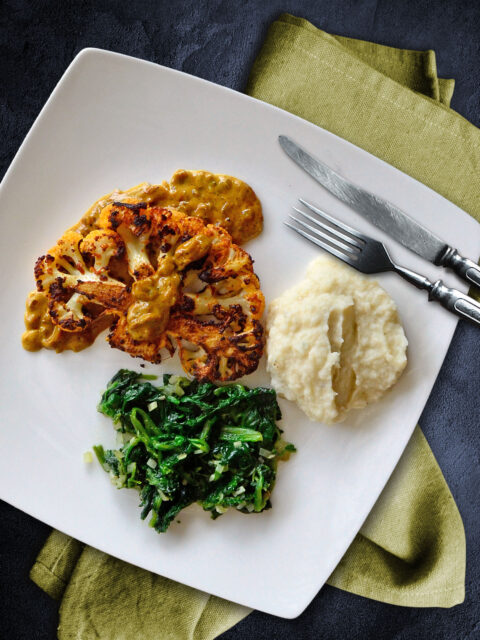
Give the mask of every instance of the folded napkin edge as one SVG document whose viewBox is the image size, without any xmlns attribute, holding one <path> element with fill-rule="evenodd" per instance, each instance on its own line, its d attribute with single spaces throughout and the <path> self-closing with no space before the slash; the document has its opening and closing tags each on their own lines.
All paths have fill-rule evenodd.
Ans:
<svg viewBox="0 0 480 640">
<path fill-rule="evenodd" d="M 64 592 L 68 582 L 61 577 L 57 575 L 47 566 L 37 558 L 29 573 L 29 577 L 37 586 L 54 600 L 60 600 Z"/>
<path fill-rule="evenodd" d="M 399 82 L 383 73 L 360 58 L 346 46 L 339 41 L 336 36 L 317 28 L 306 20 L 305 21 L 311 28 L 296 24 L 289 21 L 276 20 L 270 26 L 263 46 L 268 43 L 270 39 L 280 39 L 289 41 L 290 46 L 323 64 L 331 69 L 339 72 L 346 77 L 358 84 L 358 78 L 348 74 L 340 66 L 325 62 L 324 58 L 313 53 L 308 49 L 295 43 L 290 39 L 272 33 L 276 28 L 285 29 L 293 29 L 303 36 L 309 38 L 312 44 L 312 48 L 317 48 L 321 42 L 316 32 L 331 44 L 336 47 L 353 62 L 364 65 L 381 80 L 387 83 L 392 83 L 397 88 L 399 95 L 405 95 L 405 90 L 420 100 L 424 100 L 425 104 L 434 105 L 439 108 L 439 112 L 448 117 L 452 117 L 459 121 L 463 126 L 468 125 L 471 131 L 475 131 L 478 139 L 469 141 L 476 148 L 480 148 L 480 137 L 478 128 L 458 112 L 443 103 L 440 97 L 429 96 Z M 445 132 L 465 142 L 464 137 L 452 132 L 450 126 L 440 127 Z M 251 75 L 245 92 L 251 96 L 253 92 L 250 85 Z M 417 51 L 411 50 L 415 53 L 436 53 L 432 50 Z M 412 112 L 411 106 L 406 103 L 405 108 Z M 430 120 L 425 123 L 440 126 Z M 261 49 L 254 66 L 263 52 Z M 396 49 L 385 45 L 378 45 L 385 48 Z M 391 102 L 396 106 L 404 107 L 395 102 Z M 452 82 L 449 78 L 444 82 Z M 270 102 L 263 98 L 259 98 L 264 101 Z"/>
<path fill-rule="evenodd" d="M 412 595 L 410 594 L 392 593 L 388 596 L 378 593 L 378 584 L 371 583 L 366 579 L 361 586 L 354 586 L 341 583 L 342 581 L 334 582 L 329 579 L 326 583 L 330 586 L 356 595 L 360 597 L 382 602 L 394 606 L 413 608 L 434 608 L 447 609 L 463 603 L 465 599 L 465 584 L 461 582 L 440 589 L 422 592 L 420 591 L 414 595 L 422 598 L 421 602 L 411 603 Z M 439 594 L 447 595 L 452 594 L 450 598 L 444 598 L 440 601 L 437 599 Z"/>
</svg>

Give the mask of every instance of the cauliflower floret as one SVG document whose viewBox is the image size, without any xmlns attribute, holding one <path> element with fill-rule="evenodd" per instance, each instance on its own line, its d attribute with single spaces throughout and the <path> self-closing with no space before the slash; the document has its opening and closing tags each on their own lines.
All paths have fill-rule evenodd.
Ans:
<svg viewBox="0 0 480 640">
<path fill-rule="evenodd" d="M 263 328 L 260 322 L 264 309 L 264 297 L 260 289 L 259 282 L 253 271 L 253 264 L 250 255 L 232 242 L 230 236 L 221 229 L 216 228 L 217 234 L 202 269 L 190 273 L 188 288 L 192 288 L 194 277 L 205 284 L 205 288 L 195 291 L 184 291 L 179 304 L 182 313 L 174 314 L 169 326 L 171 335 L 175 335 L 184 369 L 197 378 L 232 380 L 256 370 L 263 351 Z"/>
<path fill-rule="evenodd" d="M 156 224 L 146 203 L 128 203 L 122 202 L 109 205 L 103 209 L 98 221 L 98 226 L 107 231 L 114 232 L 121 237 L 126 249 L 129 274 L 136 279 L 149 276 L 154 272 L 147 250 L 152 235 L 156 230 Z"/>
<path fill-rule="evenodd" d="M 88 327 L 92 320 L 112 308 L 117 309 L 123 308 L 128 297 L 125 284 L 106 275 L 109 260 L 115 255 L 120 255 L 124 250 L 121 238 L 117 240 L 115 249 L 113 236 L 109 233 L 98 231 L 91 232 L 85 239 L 77 232 L 67 231 L 47 254 L 39 258 L 35 266 L 35 276 L 38 290 L 49 294 L 49 312 L 54 323 L 67 331 L 81 331 Z M 93 301 L 95 309 L 87 309 Z M 106 249 L 106 258 L 103 254 Z"/>
<path fill-rule="evenodd" d="M 108 229 L 104 230 L 95 230 L 86 235 L 81 243 L 81 255 L 91 262 L 90 270 L 99 275 L 106 275 L 108 280 L 109 273 L 108 268 L 112 259 L 121 257 L 124 253 L 125 249 L 124 243 L 114 231 Z"/>
</svg>

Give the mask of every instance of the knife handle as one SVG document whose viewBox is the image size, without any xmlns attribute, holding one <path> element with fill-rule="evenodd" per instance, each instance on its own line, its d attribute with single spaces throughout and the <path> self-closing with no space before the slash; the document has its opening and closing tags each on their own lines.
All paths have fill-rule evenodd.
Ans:
<svg viewBox="0 0 480 640">
<path fill-rule="evenodd" d="M 444 285 L 442 281 L 438 279 L 429 290 L 429 300 L 434 300 L 438 302 L 444 307 L 462 318 L 469 320 L 480 327 L 480 304 L 465 294 L 455 289 L 450 288 Z"/>
<path fill-rule="evenodd" d="M 480 268 L 476 263 L 469 259 L 461 256 L 456 249 L 449 247 L 439 261 L 440 265 L 450 268 L 455 271 L 458 275 L 477 287 L 480 287 Z"/>
</svg>

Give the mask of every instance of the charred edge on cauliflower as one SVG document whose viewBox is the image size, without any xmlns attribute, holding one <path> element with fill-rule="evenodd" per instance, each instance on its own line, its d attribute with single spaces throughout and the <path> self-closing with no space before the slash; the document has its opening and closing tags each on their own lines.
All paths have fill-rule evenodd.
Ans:
<svg viewBox="0 0 480 640">
<path fill-rule="evenodd" d="M 112 204 L 119 207 L 124 207 L 133 211 L 138 211 L 138 210 L 147 208 L 149 205 L 145 202 L 131 203 L 114 201 Z"/>
</svg>

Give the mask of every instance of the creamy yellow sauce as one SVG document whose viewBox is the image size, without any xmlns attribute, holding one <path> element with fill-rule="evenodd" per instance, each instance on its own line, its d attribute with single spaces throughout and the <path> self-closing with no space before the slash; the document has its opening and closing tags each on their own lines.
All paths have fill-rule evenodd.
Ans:
<svg viewBox="0 0 480 640">
<path fill-rule="evenodd" d="M 199 217 L 206 223 L 218 224 L 228 231 L 236 244 L 242 244 L 255 237 L 262 231 L 263 220 L 261 205 L 253 190 L 244 182 L 234 177 L 201 171 L 178 170 L 173 175 L 169 184 L 168 204 L 188 215 Z"/>
<path fill-rule="evenodd" d="M 128 332 L 134 340 L 150 342 L 160 338 L 168 323 L 170 316 L 170 310 L 177 300 L 181 279 L 179 274 L 175 273 L 161 278 L 157 275 L 141 280 L 134 285 L 132 292 L 137 301 L 128 308 L 127 317 L 127 324 Z M 151 281 L 145 284 L 145 280 Z"/>
<path fill-rule="evenodd" d="M 201 218 L 205 223 L 217 224 L 227 230 L 236 244 L 243 244 L 261 233 L 263 226 L 263 218 L 261 205 L 256 195 L 249 185 L 235 177 L 203 171 L 186 170 L 180 169 L 175 172 L 170 180 L 156 185 L 142 183 L 124 191 L 115 191 L 102 197 L 93 204 L 71 230 L 76 231 L 84 235 L 93 230 L 102 209 L 113 202 L 128 200 L 145 202 L 153 206 L 172 207 L 188 215 Z"/>
<path fill-rule="evenodd" d="M 197 234 L 185 242 L 179 245 L 176 250 L 173 259 L 176 266 L 180 270 L 184 269 L 187 265 L 200 259 L 205 256 L 208 252 L 212 243 L 212 238 L 203 234 Z"/>
<path fill-rule="evenodd" d="M 58 353 L 65 350 L 80 351 L 93 344 L 98 334 L 111 324 L 112 318 L 102 318 L 87 330 L 80 332 L 66 332 L 53 323 L 48 312 L 48 301 L 47 296 L 44 292 L 32 291 L 27 298 L 24 318 L 26 331 L 22 334 L 22 345 L 25 350 L 34 352 L 44 348 L 54 350 Z"/>
<path fill-rule="evenodd" d="M 124 191 L 117 190 L 98 199 L 69 231 L 75 231 L 84 237 L 98 228 L 96 224 L 102 210 L 113 202 L 145 202 L 153 206 L 172 207 L 188 215 L 201 218 L 203 222 L 219 225 L 227 230 L 236 244 L 242 244 L 261 233 L 263 222 L 261 205 L 253 190 L 247 184 L 235 177 L 202 171 L 177 170 L 170 181 L 155 185 L 143 183 Z M 165 256 L 154 275 L 135 282 L 132 287 L 132 295 L 135 300 L 130 306 L 127 315 L 128 331 L 135 341 L 153 341 L 161 335 L 169 320 L 171 308 L 178 299 L 181 278 L 178 272 L 208 253 L 212 240 L 209 236 L 199 234 L 178 246 L 173 256 Z M 42 348 L 54 349 L 58 352 L 65 350 L 79 351 L 91 345 L 99 333 L 111 325 L 114 315 L 104 315 L 84 331 L 70 332 L 61 329 L 53 323 L 49 313 L 47 293 L 32 291 L 27 298 L 24 318 L 26 330 L 22 336 L 22 346 L 29 351 L 36 351 Z"/>
<path fill-rule="evenodd" d="M 168 197 L 169 193 L 167 182 L 158 185 L 154 185 L 144 182 L 124 191 L 116 190 L 99 198 L 86 212 L 79 221 L 70 230 L 78 232 L 85 236 L 91 231 L 96 229 L 96 223 L 103 209 L 114 202 L 119 202 L 128 201 L 132 202 L 136 201 L 149 203 L 153 206 L 166 206 L 164 203 Z"/>
<path fill-rule="evenodd" d="M 137 301 L 130 306 L 127 313 L 127 323 L 128 331 L 134 340 L 150 342 L 160 338 L 168 323 L 170 316 L 170 309 L 178 300 L 181 281 L 180 271 L 193 262 L 201 258 L 208 252 L 212 242 L 211 238 L 202 234 L 198 234 L 178 246 L 172 256 L 165 254 L 154 275 L 139 280 L 132 285 L 132 295 Z"/>
</svg>

